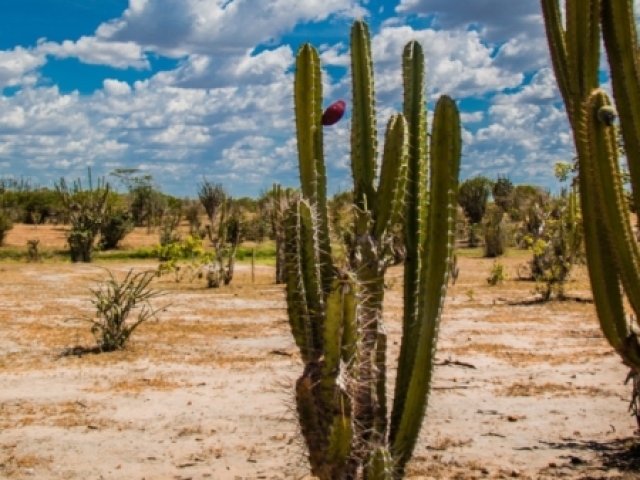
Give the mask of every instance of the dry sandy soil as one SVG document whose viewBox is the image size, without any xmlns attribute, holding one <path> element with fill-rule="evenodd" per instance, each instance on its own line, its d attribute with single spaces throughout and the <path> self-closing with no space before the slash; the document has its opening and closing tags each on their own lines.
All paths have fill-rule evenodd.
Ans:
<svg viewBox="0 0 640 480">
<path fill-rule="evenodd" d="M 122 276 L 129 268 L 154 269 L 157 263 L 108 263 L 85 265 L 0 263 L 0 478 L 77 479 L 299 479 L 309 474 L 291 405 L 292 384 L 303 369 L 288 328 L 282 287 L 274 285 L 272 267 L 260 266 L 253 285 L 248 266 L 240 265 L 231 286 L 210 291 L 201 283 L 176 283 L 168 276 L 153 282 L 156 288 L 170 292 L 156 304 L 171 303 L 158 320 L 142 325 L 125 351 L 101 355 L 61 356 L 65 348 L 93 343 L 87 324 L 70 318 L 92 313 L 88 289 L 108 268 Z M 461 273 L 457 285 L 450 289 L 441 330 L 434 388 L 409 478 L 569 478 L 573 479 L 640 478 L 635 434 L 636 422 L 627 410 L 631 388 L 623 384 L 627 372 L 601 336 L 591 303 L 555 302 L 539 305 L 510 305 L 504 300 L 531 297 L 532 283 L 510 280 L 501 286 L 489 287 L 485 280 L 493 261 L 476 258 L 460 258 Z M 390 272 L 384 315 L 391 338 L 390 372 L 399 348 L 401 306 L 401 270 L 394 268 Z M 579 268 L 568 290 L 583 297 L 590 296 L 584 271 Z M 525 255 L 502 260 L 513 278 Z"/>
</svg>

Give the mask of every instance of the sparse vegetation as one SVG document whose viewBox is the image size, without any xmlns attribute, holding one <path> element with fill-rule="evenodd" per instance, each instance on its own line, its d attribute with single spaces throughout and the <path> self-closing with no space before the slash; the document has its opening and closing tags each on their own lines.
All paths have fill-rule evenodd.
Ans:
<svg viewBox="0 0 640 480">
<path fill-rule="evenodd" d="M 156 276 L 155 271 L 146 271 L 135 273 L 131 268 L 123 280 L 118 280 L 111 271 L 107 270 L 107 278 L 99 280 L 99 285 L 91 290 L 93 297 L 91 301 L 96 310 L 95 316 L 86 315 L 80 319 L 91 325 L 91 331 L 97 342 L 97 349 L 102 352 L 109 352 L 124 349 L 134 331 L 143 323 L 155 317 L 159 313 L 165 311 L 168 306 L 156 307 L 151 306 L 150 300 L 166 294 L 150 288 L 150 284 Z M 135 312 L 138 316 L 134 319 L 128 318 Z"/>
</svg>

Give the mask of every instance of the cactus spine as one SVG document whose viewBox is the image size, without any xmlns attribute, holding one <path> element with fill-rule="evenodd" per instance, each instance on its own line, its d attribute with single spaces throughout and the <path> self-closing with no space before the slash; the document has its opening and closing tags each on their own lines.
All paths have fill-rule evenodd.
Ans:
<svg viewBox="0 0 640 480">
<path fill-rule="evenodd" d="M 631 0 L 592 0 L 588 1 L 566 0 L 566 28 L 562 23 L 558 0 L 541 0 L 553 65 L 572 129 L 578 158 L 580 199 L 583 221 L 586 256 L 595 304 L 601 327 L 607 339 L 624 361 L 636 374 L 640 374 L 640 345 L 625 316 L 623 297 L 625 292 L 637 319 L 640 314 L 640 257 L 637 245 L 632 235 L 628 211 L 621 180 L 616 139 L 616 128 L 613 124 L 614 112 L 607 94 L 598 88 L 598 67 L 600 56 L 600 31 L 601 27 L 609 61 L 614 95 L 620 114 L 620 124 L 625 144 L 634 193 L 640 191 L 640 82 L 637 37 Z"/>
<path fill-rule="evenodd" d="M 401 479 L 416 442 L 424 415 L 430 386 L 437 334 L 452 255 L 454 216 L 461 148 L 459 115 L 454 101 L 444 95 L 437 103 L 428 156 L 423 52 L 419 43 L 410 42 L 403 53 L 404 113 L 392 115 L 386 127 L 379 181 L 376 177 L 378 154 L 373 75 L 368 25 L 357 20 L 351 30 L 351 60 L 353 88 L 351 136 L 351 163 L 354 186 L 354 239 L 350 246 L 348 266 L 333 264 L 328 229 L 326 179 L 323 147 L 321 71 L 318 50 L 306 43 L 297 53 L 294 95 L 302 197 L 291 202 L 285 216 L 286 286 L 289 322 L 306 368 L 296 383 L 296 403 L 301 430 L 308 448 L 312 474 L 323 480 L 362 479 Z M 401 355 L 392 413 L 388 416 L 386 384 L 386 334 L 383 322 L 384 273 L 393 259 L 391 227 L 403 220 L 408 254 L 405 269 L 405 306 Z"/>
</svg>

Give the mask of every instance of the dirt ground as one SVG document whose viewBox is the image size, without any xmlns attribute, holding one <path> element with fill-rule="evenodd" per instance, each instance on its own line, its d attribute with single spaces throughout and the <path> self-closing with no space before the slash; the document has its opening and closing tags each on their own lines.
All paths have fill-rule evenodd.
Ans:
<svg viewBox="0 0 640 480">
<path fill-rule="evenodd" d="M 169 292 L 155 303 L 170 305 L 158 320 L 142 325 L 125 351 L 101 355 L 59 356 L 68 347 L 93 344 L 87 323 L 69 319 L 92 313 L 88 288 L 105 275 L 105 267 L 123 276 L 130 268 L 153 269 L 156 262 L 114 262 L 79 265 L 60 263 L 26 264 L 0 263 L 0 478 L 75 479 L 300 479 L 309 474 L 292 406 L 292 384 L 303 369 L 289 330 L 282 287 L 274 285 L 274 268 L 259 266 L 253 284 L 248 265 L 239 265 L 232 285 L 216 290 L 204 289 L 204 282 L 176 283 L 169 276 L 153 281 L 156 288 Z M 407 478 L 514 478 L 623 479 L 640 478 L 640 449 L 636 445 L 636 420 L 627 412 L 631 387 L 623 385 L 627 371 L 600 334 L 592 303 L 556 302 L 533 305 L 511 305 L 506 302 L 531 297 L 534 284 L 515 280 L 517 267 L 528 259 L 520 254 L 502 260 L 512 278 L 500 286 L 489 287 L 485 281 L 493 261 L 461 257 L 459 282 L 449 290 L 440 337 L 435 380 L 420 440 Z M 400 343 L 401 268 L 390 270 L 384 315 L 390 336 L 390 372 L 392 377 Z M 578 269 L 568 291 L 582 297 L 589 297 L 585 270 Z"/>
</svg>

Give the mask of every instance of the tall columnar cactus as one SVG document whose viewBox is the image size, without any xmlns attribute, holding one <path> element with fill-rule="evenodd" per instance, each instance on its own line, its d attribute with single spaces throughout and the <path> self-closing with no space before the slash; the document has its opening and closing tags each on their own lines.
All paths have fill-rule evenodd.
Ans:
<svg viewBox="0 0 640 480">
<path fill-rule="evenodd" d="M 269 197 L 268 203 L 266 207 L 268 212 L 276 248 L 276 284 L 280 284 L 285 282 L 285 241 L 284 218 L 284 214 L 290 203 L 294 192 L 290 188 L 283 189 L 280 184 L 273 184 Z"/>
<path fill-rule="evenodd" d="M 613 91 L 620 117 L 620 126 L 624 139 L 634 195 L 637 203 L 640 184 L 640 90 L 639 56 L 632 0 L 566 0 L 566 27 L 563 23 L 558 0 L 541 0 L 553 65 L 572 129 L 578 158 L 580 201 L 582 210 L 586 256 L 595 304 L 601 327 L 607 339 L 626 363 L 636 374 L 640 374 L 640 345 L 626 318 L 623 302 L 623 292 L 627 297 L 636 317 L 640 318 L 640 255 L 631 231 L 628 209 L 621 180 L 616 139 L 615 112 L 606 93 L 598 87 L 598 69 L 600 58 L 600 32 L 601 28 L 610 66 Z"/>
<path fill-rule="evenodd" d="M 294 95 L 302 196 L 291 204 L 286 215 L 286 289 L 290 326 L 306 368 L 296 384 L 296 403 L 301 430 L 308 448 L 312 473 L 322 480 L 402 478 L 418 437 L 427 404 L 438 330 L 452 254 L 457 187 L 461 148 L 459 115 L 455 103 L 447 96 L 440 97 L 436 107 L 428 154 L 423 54 L 420 44 L 411 41 L 403 52 L 404 113 L 392 115 L 387 125 L 379 181 L 376 177 L 378 156 L 373 76 L 368 26 L 362 21 L 355 21 L 351 34 L 351 63 L 353 90 L 351 130 L 351 162 L 354 185 L 354 236 L 347 265 L 336 265 L 332 260 L 328 228 L 326 180 L 323 146 L 321 66 L 317 50 L 307 43 L 301 47 L 297 55 Z M 386 385 L 386 335 L 382 314 L 385 270 L 393 259 L 391 226 L 404 222 L 406 246 L 403 335 L 392 413 L 388 413 Z"/>
</svg>

